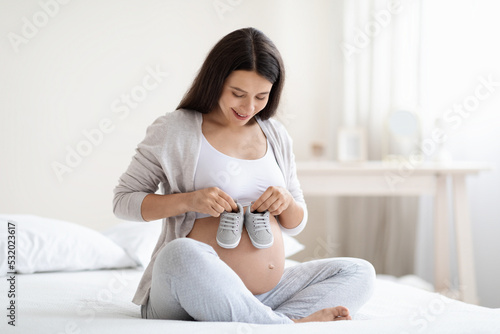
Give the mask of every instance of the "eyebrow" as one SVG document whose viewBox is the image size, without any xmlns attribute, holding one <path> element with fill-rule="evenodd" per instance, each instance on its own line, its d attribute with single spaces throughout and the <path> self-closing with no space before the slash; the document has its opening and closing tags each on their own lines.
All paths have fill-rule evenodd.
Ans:
<svg viewBox="0 0 500 334">
<path fill-rule="evenodd" d="M 228 86 L 231 88 L 235 90 L 239 91 L 243 93 L 249 93 L 237 87 L 233 86 Z M 262 92 L 260 93 L 256 94 L 258 95 L 265 94 L 269 94 L 269 92 Z"/>
</svg>

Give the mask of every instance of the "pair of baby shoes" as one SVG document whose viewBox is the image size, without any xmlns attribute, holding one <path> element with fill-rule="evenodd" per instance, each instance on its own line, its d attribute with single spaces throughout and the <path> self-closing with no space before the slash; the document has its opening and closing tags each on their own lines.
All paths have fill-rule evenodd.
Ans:
<svg viewBox="0 0 500 334">
<path fill-rule="evenodd" d="M 217 233 L 217 242 L 219 246 L 230 249 L 237 247 L 241 239 L 242 229 L 244 224 L 251 241 L 254 247 L 261 249 L 270 247 L 274 241 L 269 220 L 269 212 L 251 212 L 250 209 L 251 205 L 250 204 L 245 212 L 241 203 L 236 203 L 238 207 L 238 212 L 229 212 L 225 211 L 221 214 L 219 226 Z"/>
</svg>

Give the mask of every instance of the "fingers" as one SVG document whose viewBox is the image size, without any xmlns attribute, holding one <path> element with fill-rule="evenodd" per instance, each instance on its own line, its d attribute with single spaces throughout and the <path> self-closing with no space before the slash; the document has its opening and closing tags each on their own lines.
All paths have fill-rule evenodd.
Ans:
<svg viewBox="0 0 500 334">
<path fill-rule="evenodd" d="M 267 210 L 269 206 L 264 204 L 270 197 L 272 193 L 268 188 L 251 206 L 250 210 L 253 211 L 255 211 L 262 212 Z"/>
<path fill-rule="evenodd" d="M 285 188 L 270 186 L 253 204 L 250 210 L 260 212 L 269 211 L 273 215 L 280 215 L 283 211 L 287 209 L 292 200 L 293 200 L 291 194 Z"/>
<path fill-rule="evenodd" d="M 215 212 L 215 213 L 214 217 L 218 217 L 225 211 L 230 212 L 237 208 L 237 207 L 233 199 L 228 195 L 224 192 L 218 188 L 213 189 L 212 198 L 212 207 Z"/>
<path fill-rule="evenodd" d="M 233 198 L 219 188 L 215 187 L 199 190 L 199 199 L 197 207 L 197 212 L 208 214 L 214 217 L 218 217 L 225 211 L 230 212 L 234 212 L 238 210 L 237 205 Z M 280 187 L 270 186 L 251 206 L 251 211 L 264 212 L 268 210 L 272 216 L 277 216 L 287 209 L 293 200 L 293 198 L 287 189 Z"/>
<path fill-rule="evenodd" d="M 227 194 L 221 190 L 219 188 L 220 192 L 220 197 L 224 200 L 224 204 L 228 204 L 224 206 L 225 210 L 229 212 L 238 210 L 238 208 L 235 201 L 234 201 L 232 197 L 231 197 Z"/>
<path fill-rule="evenodd" d="M 207 213 L 214 217 L 219 217 L 221 213 L 223 213 L 225 209 L 224 208 L 224 207 L 219 204 L 215 202 L 214 204 L 213 202 L 210 208 L 211 210 Z"/>
<path fill-rule="evenodd" d="M 228 195 L 220 189 L 216 187 L 210 187 L 212 188 L 207 188 L 197 191 L 196 212 L 208 214 L 214 217 L 219 217 L 222 212 L 226 211 L 230 212 L 232 211 L 237 210 L 237 206 L 233 199 Z"/>
</svg>

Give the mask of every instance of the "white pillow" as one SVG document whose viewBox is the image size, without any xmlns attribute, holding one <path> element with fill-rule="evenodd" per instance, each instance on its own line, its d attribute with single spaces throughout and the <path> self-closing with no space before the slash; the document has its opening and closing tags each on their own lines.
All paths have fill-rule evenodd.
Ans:
<svg viewBox="0 0 500 334">
<path fill-rule="evenodd" d="M 136 266 L 135 261 L 129 257 L 123 249 L 97 231 L 77 224 L 59 220 L 39 217 L 32 215 L 0 215 L 0 276 L 11 270 L 7 268 L 8 226 L 8 221 L 16 223 L 15 265 L 16 273 L 26 274 L 51 271 L 72 271 L 132 267 Z"/>
<path fill-rule="evenodd" d="M 283 237 L 284 245 L 285 258 L 287 258 L 297 253 L 305 248 L 306 247 L 294 238 L 284 233 L 282 233 Z"/>
<path fill-rule="evenodd" d="M 162 220 L 155 220 L 157 221 L 143 222 L 123 222 L 110 228 L 101 233 L 123 248 L 130 258 L 134 259 L 137 265 L 146 268 L 150 261 L 154 249 L 161 233 L 162 225 Z"/>
<path fill-rule="evenodd" d="M 161 220 L 147 222 L 124 222 L 110 228 L 102 233 L 124 249 L 130 257 L 134 259 L 138 265 L 146 268 L 149 262 L 161 232 L 162 224 Z M 284 246 L 286 258 L 306 248 L 294 238 L 283 233 Z"/>
</svg>

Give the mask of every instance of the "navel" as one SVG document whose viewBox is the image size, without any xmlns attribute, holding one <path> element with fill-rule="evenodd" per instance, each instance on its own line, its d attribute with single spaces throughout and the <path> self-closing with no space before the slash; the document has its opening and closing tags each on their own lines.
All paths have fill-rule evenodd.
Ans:
<svg viewBox="0 0 500 334">
<path fill-rule="evenodd" d="M 273 269 L 276 267 L 272 264 L 269 264 L 268 268 L 272 270 Z"/>
</svg>

